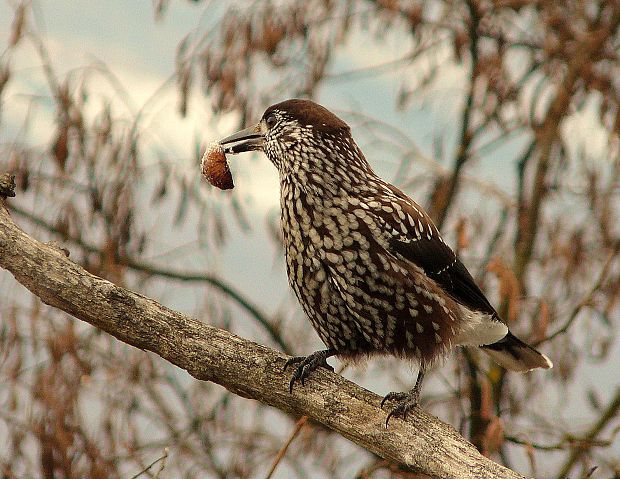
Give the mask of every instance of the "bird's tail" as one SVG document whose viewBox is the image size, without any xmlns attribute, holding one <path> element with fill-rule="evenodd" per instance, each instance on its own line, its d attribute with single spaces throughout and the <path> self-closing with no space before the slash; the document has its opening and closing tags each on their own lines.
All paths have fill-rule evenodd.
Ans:
<svg viewBox="0 0 620 479">
<path fill-rule="evenodd" d="M 536 350 L 519 339 L 510 332 L 506 336 L 497 342 L 487 345 L 481 346 L 484 352 L 491 356 L 493 360 L 503 367 L 510 370 L 522 372 L 526 372 L 538 368 L 548 369 L 553 367 L 553 364 L 549 358 Z"/>
</svg>

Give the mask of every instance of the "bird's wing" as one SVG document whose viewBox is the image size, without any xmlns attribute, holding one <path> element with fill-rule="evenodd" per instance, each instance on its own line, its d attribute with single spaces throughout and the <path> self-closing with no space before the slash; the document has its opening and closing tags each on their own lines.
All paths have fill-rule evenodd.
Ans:
<svg viewBox="0 0 620 479">
<path fill-rule="evenodd" d="M 393 214 L 381 214 L 388 226 L 388 245 L 392 253 L 422 268 L 426 275 L 432 279 L 457 301 L 473 310 L 485 312 L 499 320 L 498 314 L 478 286 L 469 272 L 451 248 L 443 241 L 437 228 L 424 210 L 398 189 L 389 185 L 395 196 L 390 195 L 390 199 L 396 207 Z"/>
</svg>

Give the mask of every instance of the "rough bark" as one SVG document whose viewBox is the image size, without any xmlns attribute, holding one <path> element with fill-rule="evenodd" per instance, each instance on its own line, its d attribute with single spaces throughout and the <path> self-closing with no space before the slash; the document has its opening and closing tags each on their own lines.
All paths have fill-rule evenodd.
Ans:
<svg viewBox="0 0 620 479">
<path fill-rule="evenodd" d="M 386 412 L 380 409 L 378 396 L 333 373 L 323 370 L 314 372 L 304 387 L 296 385 L 291 395 L 288 390 L 289 373 L 283 375 L 282 368 L 287 358 L 281 353 L 171 310 L 144 296 L 128 290 L 91 274 L 68 258 L 64 251 L 53 244 L 44 244 L 26 234 L 13 222 L 0 197 L 0 267 L 10 271 L 20 283 L 47 304 L 60 309 L 112 335 L 121 341 L 146 351 L 151 351 L 186 371 L 199 380 L 212 381 L 243 397 L 253 399 L 293 414 L 306 415 L 380 457 L 408 466 L 417 472 L 438 478 L 505 478 L 514 479 L 523 477 L 483 456 L 453 428 L 421 410 L 416 410 L 406 421 L 393 420 L 386 431 L 385 424 Z"/>
</svg>

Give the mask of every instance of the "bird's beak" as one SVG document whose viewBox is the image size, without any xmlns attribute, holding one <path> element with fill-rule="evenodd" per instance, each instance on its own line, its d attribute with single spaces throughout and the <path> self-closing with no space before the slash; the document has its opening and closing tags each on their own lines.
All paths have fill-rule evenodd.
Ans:
<svg viewBox="0 0 620 479">
<path fill-rule="evenodd" d="M 261 150 L 263 149 L 264 134 L 262 134 L 260 124 L 257 124 L 233 134 L 219 141 L 219 144 L 223 146 L 225 152 L 235 154 L 248 151 Z"/>
</svg>

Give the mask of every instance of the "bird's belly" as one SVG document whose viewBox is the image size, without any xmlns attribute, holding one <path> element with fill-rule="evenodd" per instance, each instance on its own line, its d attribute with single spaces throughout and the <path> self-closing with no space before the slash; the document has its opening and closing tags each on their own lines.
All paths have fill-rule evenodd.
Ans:
<svg viewBox="0 0 620 479">
<path fill-rule="evenodd" d="M 322 341 L 329 347 L 341 351 L 346 355 L 353 356 L 364 354 L 392 354 L 409 357 L 428 362 L 444 352 L 450 345 L 451 339 L 458 331 L 455 317 L 448 313 L 446 306 L 436 301 L 433 293 L 419 285 L 403 271 L 385 271 L 386 265 L 372 255 L 367 256 L 351 249 L 346 262 L 344 253 L 337 259 L 311 247 L 300 251 L 296 246 L 286 248 L 289 281 L 302 307 Z"/>
<path fill-rule="evenodd" d="M 388 258 L 381 258 L 381 254 L 372 250 L 367 257 L 361 251 L 357 260 L 350 262 L 346 270 L 330 264 L 327 268 L 329 275 L 345 305 L 348 315 L 353 318 L 358 332 L 372 352 L 384 353 L 415 358 L 426 362 L 430 362 L 450 347 L 453 339 L 459 330 L 457 317 L 453 308 L 457 306 L 452 302 L 448 303 L 439 292 L 436 285 L 424 276 L 416 276 L 418 272 L 399 269 L 398 263 L 390 263 Z"/>
<path fill-rule="evenodd" d="M 317 253 L 310 248 L 300 251 L 294 246 L 288 246 L 286 250 L 287 270 L 289 282 L 305 313 L 321 339 L 328 347 L 349 353 L 364 352 L 368 350 L 370 346 L 359 330 L 354 317 L 349 313 L 346 303 L 335 287 L 326 267 L 320 260 Z"/>
<path fill-rule="evenodd" d="M 393 354 L 416 358 L 425 362 L 431 361 L 451 346 L 452 340 L 459 332 L 455 303 L 443 293 L 435 282 L 427 277 L 421 270 L 396 259 L 377 235 L 379 228 L 362 221 L 345 222 L 342 217 L 325 215 L 318 219 L 299 207 L 283 209 L 283 232 L 289 281 L 304 311 L 322 340 L 327 346 L 353 356 L 364 353 Z"/>
</svg>

